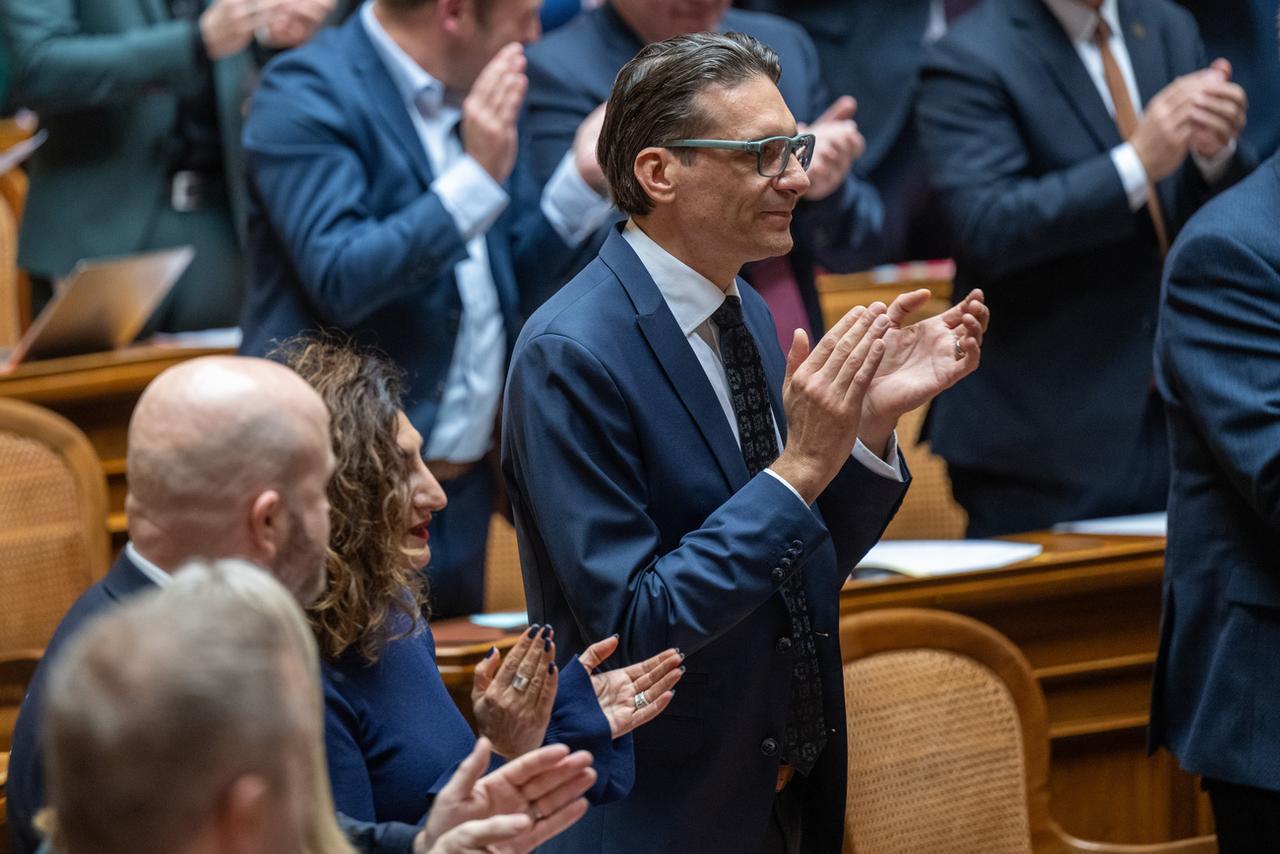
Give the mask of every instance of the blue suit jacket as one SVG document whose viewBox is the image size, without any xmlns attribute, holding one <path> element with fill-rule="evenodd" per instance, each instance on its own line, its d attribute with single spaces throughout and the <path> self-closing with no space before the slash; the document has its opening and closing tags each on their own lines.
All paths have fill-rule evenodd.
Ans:
<svg viewBox="0 0 1280 854">
<path fill-rule="evenodd" d="M 1150 733 L 1152 746 L 1167 746 L 1188 771 L 1258 788 L 1280 790 L 1280 529 L 1280 342 L 1280 238 L 1275 227 L 1280 205 L 1280 158 L 1278 154 L 1190 221 L 1168 259 L 1155 351 L 1157 378 L 1168 416 L 1172 468 L 1160 650 L 1154 682 Z"/>
<path fill-rule="evenodd" d="M 242 320 L 244 353 L 262 355 L 274 342 L 309 329 L 335 326 L 382 350 L 408 373 L 407 414 L 427 439 L 435 422 L 463 311 L 453 267 L 467 256 L 465 242 L 431 185 L 432 171 L 403 100 L 356 14 L 340 27 L 322 32 L 307 45 L 278 57 L 267 66 L 245 127 L 244 139 L 250 200 L 249 283 Z M 490 264 L 511 343 L 523 311 L 541 299 L 534 287 L 559 285 L 554 274 L 572 254 L 541 213 L 538 192 L 519 163 L 506 186 L 512 202 L 485 235 Z"/>
<path fill-rule="evenodd" d="M 934 450 L 950 463 L 1016 477 L 1082 496 L 1075 508 L 1082 516 L 1115 513 L 1108 490 L 1127 487 L 1116 470 L 1141 449 L 1163 441 L 1163 430 L 1150 428 L 1151 351 L 1162 262 L 1146 208 L 1133 213 L 1108 152 L 1122 139 L 1072 43 L 1042 0 L 988 0 L 964 17 L 925 56 L 917 116 L 934 186 L 941 195 L 958 241 L 956 294 L 981 286 L 998 324 L 984 341 L 982 371 L 939 397 L 931 412 L 930 437 Z M 1176 77 L 1203 66 L 1204 58 L 1192 16 L 1166 0 L 1120 0 L 1119 15 L 1143 103 Z M 1221 183 L 1210 188 L 1191 159 L 1157 186 L 1171 238 L 1206 199 L 1244 174 L 1252 163 L 1243 143 Z"/>
<path fill-rule="evenodd" d="M 45 686 L 52 666 L 65 645 L 97 615 L 122 603 L 131 596 L 153 588 L 153 583 L 122 551 L 107 575 L 80 596 L 58 625 L 33 676 L 15 725 L 7 786 L 8 818 L 11 854 L 35 854 L 42 842 L 31 825 L 32 819 L 45 804 L 44 775 L 39 730 Z M 419 828 L 409 824 L 391 823 L 375 824 L 352 820 L 340 814 L 337 819 L 347 837 L 361 854 L 409 854 Z"/>
<path fill-rule="evenodd" d="M 530 157 L 539 182 L 545 184 L 571 144 L 580 122 L 609 96 L 617 73 L 644 45 L 608 2 L 596 9 L 585 12 L 528 49 L 529 86 L 525 122 Z M 813 329 L 825 329 L 813 276 L 815 263 L 837 271 L 861 269 L 876 252 L 884 213 L 878 193 L 868 184 L 849 175 L 841 188 L 819 203 L 802 202 L 797 208 L 794 229 L 796 247 L 789 257 Z M 814 121 L 830 103 L 813 43 L 799 26 L 773 15 L 729 9 L 719 29 L 747 33 L 777 50 L 783 68 L 778 88 L 798 122 Z M 607 233 L 605 228 L 571 271 L 576 272 L 591 259 Z"/>
<path fill-rule="evenodd" d="M 548 844 L 547 850 L 593 852 L 740 852 L 758 850 L 769 818 L 790 693 L 789 619 L 779 588 L 789 572 L 802 571 L 820 658 L 826 719 L 833 732 L 805 788 L 806 842 L 819 852 L 839 850 L 845 795 L 846 753 L 837 594 L 852 565 L 878 538 L 905 491 L 905 485 L 875 475 L 855 461 L 845 466 L 813 511 L 764 471 L 751 479 L 718 400 L 655 283 L 620 234 L 614 232 L 592 263 L 533 315 L 517 343 L 508 382 L 503 433 L 503 464 L 515 512 L 531 618 L 556 626 L 562 650 L 573 650 L 617 632 L 622 636 L 618 664 L 635 662 L 674 645 L 687 653 L 687 670 L 665 714 L 636 732 L 636 783 L 620 804 L 594 808 L 579 824 Z M 764 300 L 740 280 L 746 322 L 760 347 L 776 419 L 785 439 L 786 424 L 780 398 L 784 362 Z"/>
</svg>

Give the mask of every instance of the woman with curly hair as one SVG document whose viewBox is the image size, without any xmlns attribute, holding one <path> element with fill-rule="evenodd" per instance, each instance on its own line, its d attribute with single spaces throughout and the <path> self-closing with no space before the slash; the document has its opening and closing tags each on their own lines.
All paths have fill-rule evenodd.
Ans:
<svg viewBox="0 0 1280 854">
<path fill-rule="evenodd" d="M 434 641 L 427 621 L 423 569 L 430 558 L 428 525 L 448 500 L 422 459 L 422 440 L 401 409 L 401 373 L 384 358 L 323 338 L 300 338 L 280 350 L 289 365 L 314 387 L 329 406 L 336 467 L 329 488 L 331 533 L 324 591 L 308 612 L 321 650 L 326 710 L 326 748 L 335 804 L 342 813 L 361 820 L 419 822 L 437 793 L 475 744 L 475 736 L 451 699 L 436 666 Z M 505 658 L 494 649 L 478 667 L 472 700 L 480 734 L 489 738 L 497 754 L 509 760 L 544 743 L 560 742 L 593 753 L 598 780 L 587 797 L 597 803 L 617 799 L 629 791 L 634 771 L 629 732 L 665 709 L 683 669 L 679 652 L 673 649 L 628 668 L 589 675 L 616 647 L 616 638 L 605 639 L 557 669 L 552 627 L 534 625 Z M 645 691 L 649 704 L 638 708 L 633 698 Z"/>
</svg>

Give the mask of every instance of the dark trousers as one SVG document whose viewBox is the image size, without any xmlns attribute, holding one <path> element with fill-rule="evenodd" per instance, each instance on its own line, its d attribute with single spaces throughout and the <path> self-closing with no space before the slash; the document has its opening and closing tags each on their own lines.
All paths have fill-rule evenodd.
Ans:
<svg viewBox="0 0 1280 854">
<path fill-rule="evenodd" d="M 785 789 L 775 797 L 769 823 L 760 854 L 800 854 L 803 850 L 803 793 L 804 780 L 798 774 Z"/>
<path fill-rule="evenodd" d="M 967 537 L 982 538 L 1045 529 L 1061 522 L 1162 511 L 1167 505 L 1169 482 L 1169 454 L 1162 405 L 1153 393 L 1148 398 L 1144 421 L 1137 435 L 1135 447 L 1111 451 L 1100 468 L 1102 474 L 1076 483 L 1053 482 L 1031 470 L 1014 475 L 977 468 L 948 465 L 953 496 L 969 515 Z M 1097 462 L 1081 460 L 1081 464 Z"/>
<path fill-rule="evenodd" d="M 1219 851 L 1223 854 L 1272 854 L 1280 850 L 1280 792 L 1261 789 L 1205 778 L 1202 785 L 1210 796 L 1215 820 Z"/>
<path fill-rule="evenodd" d="M 484 605 L 484 578 L 487 540 L 494 501 L 494 485 L 492 469 L 482 461 L 470 471 L 460 477 L 441 483 L 447 498 L 447 507 L 434 515 L 429 529 L 431 558 L 426 570 L 432 618 L 444 618 L 482 613 Z"/>
</svg>

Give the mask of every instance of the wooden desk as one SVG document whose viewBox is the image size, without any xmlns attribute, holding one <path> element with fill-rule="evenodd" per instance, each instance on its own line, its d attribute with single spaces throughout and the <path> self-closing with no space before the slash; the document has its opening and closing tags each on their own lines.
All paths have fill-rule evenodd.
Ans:
<svg viewBox="0 0 1280 854">
<path fill-rule="evenodd" d="M 1153 842 L 1192 836 L 1213 830 L 1208 805 L 1192 778 L 1180 772 L 1166 752 L 1147 757 L 1145 739 L 1151 675 L 1156 655 L 1164 542 L 1160 538 L 1091 536 L 1041 533 L 1011 538 L 1043 544 L 1045 552 L 1033 560 L 994 571 L 925 579 L 899 578 L 848 583 L 841 594 L 841 613 L 896 607 L 938 608 L 963 613 L 992 626 L 1011 638 L 1029 659 L 1047 697 L 1052 751 L 1053 813 L 1068 831 L 1089 839 L 1122 842 Z M 509 649 L 519 635 L 471 626 L 464 619 L 433 622 L 440 668 L 453 697 L 469 713 L 472 669 L 493 644 Z"/>
<path fill-rule="evenodd" d="M 1009 538 L 1044 544 L 1045 553 L 1030 561 L 995 571 L 926 579 L 894 579 L 848 583 L 842 593 L 842 614 L 889 607 L 936 608 L 966 614 L 999 630 L 1014 641 L 1029 660 L 1046 695 L 1051 739 L 1053 813 L 1068 831 L 1084 838 L 1115 842 L 1151 842 L 1188 837 L 1213 830 L 1208 807 L 1193 778 L 1180 772 L 1167 752 L 1148 758 L 1145 747 L 1151 683 L 1158 641 L 1164 542 L 1162 538 L 1094 536 L 1040 533 Z"/>
<path fill-rule="evenodd" d="M 198 356 L 231 353 L 228 349 L 211 348 L 162 347 L 142 345 L 110 352 L 36 361 L 19 366 L 14 372 L 0 375 L 0 396 L 20 399 L 43 406 L 61 414 L 85 432 L 101 459 L 108 486 L 108 526 L 114 550 L 121 547 L 127 536 L 124 508 L 127 426 L 136 401 L 147 384 L 164 369 Z"/>
</svg>

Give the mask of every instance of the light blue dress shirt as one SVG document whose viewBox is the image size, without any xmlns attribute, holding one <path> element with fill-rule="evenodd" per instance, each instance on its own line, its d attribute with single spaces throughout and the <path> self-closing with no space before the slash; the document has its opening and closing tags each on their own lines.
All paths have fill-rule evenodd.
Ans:
<svg viewBox="0 0 1280 854">
<path fill-rule="evenodd" d="M 425 457 L 469 464 L 483 457 L 491 445 L 503 382 L 507 341 L 501 308 L 488 257 L 485 235 L 510 202 L 507 192 L 464 149 L 456 129 L 462 118 L 460 101 L 395 43 L 378 21 L 370 1 L 360 8 L 362 22 L 374 47 L 399 92 L 422 143 L 435 178 L 431 186 L 467 242 L 468 257 L 454 267 L 462 308 L 460 324 L 435 426 L 426 438 Z M 610 214 L 609 201 L 600 199 L 581 177 L 568 154 L 543 192 L 541 208 L 559 235 L 572 246 L 594 233 Z"/>
</svg>

